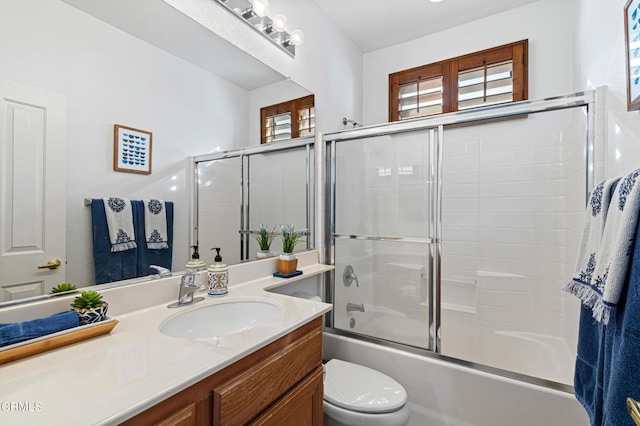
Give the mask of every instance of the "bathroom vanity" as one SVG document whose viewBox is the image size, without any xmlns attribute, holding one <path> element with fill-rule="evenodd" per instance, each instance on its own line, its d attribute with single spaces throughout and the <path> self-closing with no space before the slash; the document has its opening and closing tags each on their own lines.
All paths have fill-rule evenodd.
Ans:
<svg viewBox="0 0 640 426">
<path fill-rule="evenodd" d="M 157 424 L 165 426 L 172 425 L 235 425 L 244 424 L 290 426 L 322 424 L 322 318 L 318 318 L 257 351 L 123 423 L 125 425 L 142 425 Z"/>
<path fill-rule="evenodd" d="M 60 424 L 195 425 L 236 425 L 241 424 L 282 425 L 320 424 L 322 417 L 322 315 L 331 310 L 331 305 L 276 293 L 267 290 L 319 275 L 333 268 L 317 263 L 317 250 L 299 255 L 299 267 L 304 275 L 287 280 L 273 277 L 276 259 L 268 259 L 230 267 L 229 295 L 221 298 L 207 298 L 200 303 L 175 309 L 166 308 L 177 299 L 180 276 L 159 279 L 100 291 L 110 305 L 108 315 L 118 319 L 119 325 L 109 334 L 4 365 L 0 369 L 0 401 L 28 403 L 35 410 L 0 412 L 0 423 L 22 425 Z M 221 313 L 220 306 L 232 310 L 253 303 L 277 307 L 277 312 L 269 318 L 238 329 L 233 315 L 213 316 L 213 321 L 191 319 L 195 311 Z M 70 298 L 56 298 L 45 302 L 0 310 L 0 323 L 10 315 L 18 320 L 44 316 L 64 310 L 70 302 Z M 210 335 L 203 337 L 189 336 L 191 327 L 185 327 L 185 336 L 168 336 L 162 325 L 187 317 L 192 325 L 211 323 L 220 325 Z M 200 272 L 196 279 L 197 285 L 206 282 L 206 275 Z"/>
</svg>

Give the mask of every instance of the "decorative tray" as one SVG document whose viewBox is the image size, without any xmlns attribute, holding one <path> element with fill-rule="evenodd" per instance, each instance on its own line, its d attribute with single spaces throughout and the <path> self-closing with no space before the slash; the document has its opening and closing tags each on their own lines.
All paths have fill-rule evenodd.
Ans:
<svg viewBox="0 0 640 426">
<path fill-rule="evenodd" d="M 0 348 L 0 365 L 64 346 L 109 333 L 119 322 L 114 318 L 106 317 L 103 321 L 73 328 L 17 343 Z"/>
</svg>

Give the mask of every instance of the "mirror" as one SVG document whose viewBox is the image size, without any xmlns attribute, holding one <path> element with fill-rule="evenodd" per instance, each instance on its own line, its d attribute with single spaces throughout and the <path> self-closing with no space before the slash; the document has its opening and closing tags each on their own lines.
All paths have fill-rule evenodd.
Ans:
<svg viewBox="0 0 640 426">
<path fill-rule="evenodd" d="M 0 80 L 18 83 L 63 98 L 62 154 L 57 167 L 47 167 L 63 179 L 60 191 L 46 211 L 66 211 L 65 231 L 56 241 L 66 240 L 66 253 L 43 253 L 52 241 L 46 238 L 37 251 L 41 257 L 23 265 L 34 276 L 24 281 L 9 280 L 9 271 L 18 265 L 0 264 L 0 303 L 49 293 L 52 287 L 65 280 L 81 288 L 94 283 L 91 214 L 83 199 L 116 196 L 133 199 L 154 198 L 173 201 L 175 208 L 172 270 L 181 272 L 189 258 L 189 168 L 191 156 L 234 149 L 259 143 L 260 108 L 310 93 L 161 1 L 149 0 L 104 2 L 99 0 L 56 0 L 44 2 L 5 2 L 0 8 L 0 35 L 15 42 L 0 44 Z M 114 124 L 143 129 L 153 134 L 153 169 L 149 175 L 113 171 Z M 63 258 L 62 264 L 53 280 L 54 270 L 35 268 L 55 257 Z M 44 209 L 24 209 L 25 220 L 40 217 Z M 29 250 L 9 247 L 1 257 Z M 2 92 L 0 110 L 4 113 L 9 98 Z M 210 263 L 210 253 L 203 253 L 203 261 Z M 30 163 L 25 155 L 21 168 Z M 136 19 L 137 15 L 154 19 Z"/>
<path fill-rule="evenodd" d="M 217 245 L 227 247 L 223 260 L 228 263 L 236 263 L 263 257 L 270 257 L 283 252 L 282 239 L 276 236 L 267 249 L 262 250 L 254 236 L 260 227 L 279 236 L 283 226 L 292 226 L 294 231 L 307 233 L 294 248 L 294 253 L 313 248 L 314 164 L 313 136 L 295 140 L 234 151 L 219 155 L 206 155 L 195 158 L 198 182 L 196 207 L 197 217 L 197 240 L 202 253 Z"/>
</svg>

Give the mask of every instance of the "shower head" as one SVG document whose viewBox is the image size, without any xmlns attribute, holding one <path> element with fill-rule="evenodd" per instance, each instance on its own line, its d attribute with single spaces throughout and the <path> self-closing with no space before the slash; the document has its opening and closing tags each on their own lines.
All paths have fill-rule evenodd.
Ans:
<svg viewBox="0 0 640 426">
<path fill-rule="evenodd" d="M 355 121 L 351 119 L 347 119 L 346 117 L 343 117 L 342 122 L 342 124 L 346 126 L 349 122 L 350 123 L 355 127 L 359 126 L 360 124 Z"/>
</svg>

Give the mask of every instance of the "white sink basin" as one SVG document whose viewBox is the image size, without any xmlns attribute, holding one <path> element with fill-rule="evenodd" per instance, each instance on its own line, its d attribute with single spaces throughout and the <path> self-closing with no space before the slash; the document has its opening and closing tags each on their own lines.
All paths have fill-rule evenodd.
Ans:
<svg viewBox="0 0 640 426">
<path fill-rule="evenodd" d="M 255 300 L 230 300 L 217 304 L 203 307 L 175 315 L 167 319 L 160 324 L 160 332 L 168 336 L 182 338 L 198 338 L 219 337 L 235 333 L 258 326 L 274 318 L 280 311 L 280 307 L 271 301 Z"/>
</svg>

